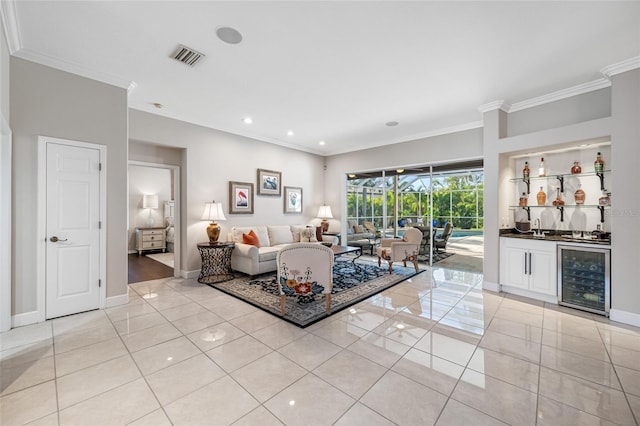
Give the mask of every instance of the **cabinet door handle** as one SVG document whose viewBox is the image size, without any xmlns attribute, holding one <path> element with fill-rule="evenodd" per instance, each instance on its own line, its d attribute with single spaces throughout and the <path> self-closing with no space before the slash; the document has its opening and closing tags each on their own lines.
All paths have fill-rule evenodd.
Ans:
<svg viewBox="0 0 640 426">
<path fill-rule="evenodd" d="M 527 264 L 527 254 L 525 251 L 524 256 L 524 263 L 525 275 L 529 274 L 528 273 Z"/>
<path fill-rule="evenodd" d="M 529 257 L 529 275 L 533 274 L 532 273 L 531 256 L 531 252 L 528 253 Z"/>
</svg>

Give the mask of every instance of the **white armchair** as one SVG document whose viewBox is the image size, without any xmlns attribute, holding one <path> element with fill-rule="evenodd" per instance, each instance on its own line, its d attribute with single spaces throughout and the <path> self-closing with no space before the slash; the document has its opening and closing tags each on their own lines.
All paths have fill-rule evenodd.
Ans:
<svg viewBox="0 0 640 426">
<path fill-rule="evenodd" d="M 327 315 L 331 310 L 331 294 L 333 283 L 333 275 L 334 254 L 332 249 L 324 245 L 309 243 L 295 243 L 282 248 L 277 255 L 277 282 L 280 288 L 281 302 L 281 315 L 285 314 L 287 296 L 297 296 L 298 301 L 313 300 L 316 294 L 324 293 Z"/>
<path fill-rule="evenodd" d="M 382 239 L 380 245 L 376 250 L 378 258 L 378 267 L 383 259 L 387 261 L 389 266 L 389 271 L 391 274 L 393 262 L 397 262 L 402 261 L 405 267 L 407 261 L 413 262 L 416 272 L 419 272 L 417 257 L 422 239 L 422 232 L 415 228 L 410 228 L 405 231 L 402 239 Z"/>
</svg>

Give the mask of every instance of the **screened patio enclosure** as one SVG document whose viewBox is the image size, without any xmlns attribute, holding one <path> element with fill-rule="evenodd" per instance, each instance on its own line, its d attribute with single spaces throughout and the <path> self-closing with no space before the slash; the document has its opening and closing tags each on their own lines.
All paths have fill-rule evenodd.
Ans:
<svg viewBox="0 0 640 426">
<path fill-rule="evenodd" d="M 347 223 L 360 225 L 371 221 L 384 236 L 398 236 L 405 227 L 417 224 L 431 224 L 441 228 L 446 222 L 451 222 L 455 230 L 481 234 L 483 229 L 483 201 L 484 175 L 481 161 L 406 169 L 386 170 L 364 173 L 355 173 L 347 175 Z"/>
</svg>

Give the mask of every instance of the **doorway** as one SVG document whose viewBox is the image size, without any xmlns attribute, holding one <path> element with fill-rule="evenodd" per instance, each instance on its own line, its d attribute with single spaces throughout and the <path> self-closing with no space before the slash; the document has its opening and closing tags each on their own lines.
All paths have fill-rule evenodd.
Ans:
<svg viewBox="0 0 640 426">
<path fill-rule="evenodd" d="M 137 161 L 130 161 L 128 171 L 129 206 L 128 211 L 128 271 L 129 283 L 176 276 L 180 276 L 180 250 L 179 237 L 180 233 L 179 202 L 179 167 L 175 166 Z"/>
<path fill-rule="evenodd" d="M 40 244 L 38 244 L 38 302 L 39 320 L 43 320 L 104 307 L 106 296 L 105 285 L 106 244 L 106 147 L 102 145 L 39 136 L 38 143 L 39 154 L 38 161 L 38 232 Z"/>
</svg>

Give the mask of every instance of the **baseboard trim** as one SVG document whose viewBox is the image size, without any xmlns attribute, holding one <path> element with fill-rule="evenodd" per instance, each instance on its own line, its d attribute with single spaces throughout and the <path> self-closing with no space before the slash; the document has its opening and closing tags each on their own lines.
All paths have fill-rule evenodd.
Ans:
<svg viewBox="0 0 640 426">
<path fill-rule="evenodd" d="M 199 276 L 200 272 L 200 270 L 188 271 L 184 271 L 183 269 L 182 273 L 182 277 L 186 279 L 195 278 L 196 278 Z"/>
<path fill-rule="evenodd" d="M 613 321 L 635 326 L 640 327 L 640 314 L 624 311 L 616 309 L 611 309 L 609 313 L 610 314 L 609 318 Z"/>
<path fill-rule="evenodd" d="M 122 294 L 124 295 L 120 295 L 107 298 L 105 308 L 109 308 L 126 304 L 130 301 L 129 300 L 128 294 Z"/>
<path fill-rule="evenodd" d="M 540 293 L 530 291 L 522 289 L 516 287 L 512 287 L 504 285 L 502 285 L 502 290 L 503 292 L 525 297 L 532 299 L 541 301 L 556 305 L 558 304 L 558 300 L 557 296 L 548 295 Z"/>
<path fill-rule="evenodd" d="M 39 318 L 39 311 L 34 311 L 13 315 L 12 318 L 12 328 L 24 326 L 37 323 Z"/>
<path fill-rule="evenodd" d="M 501 291 L 501 287 L 500 284 L 484 280 L 483 283 L 483 289 L 495 292 L 499 292 Z"/>
</svg>

